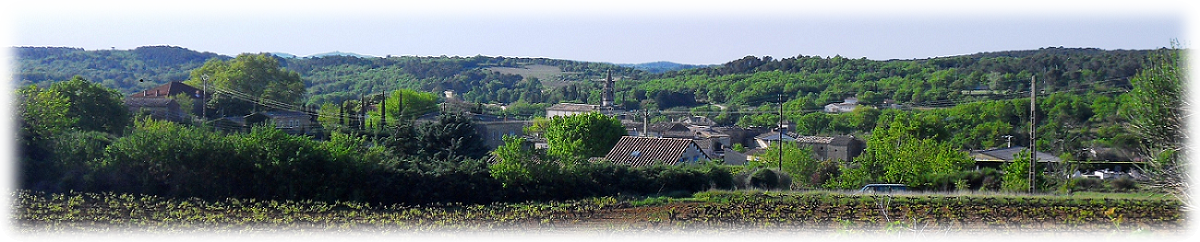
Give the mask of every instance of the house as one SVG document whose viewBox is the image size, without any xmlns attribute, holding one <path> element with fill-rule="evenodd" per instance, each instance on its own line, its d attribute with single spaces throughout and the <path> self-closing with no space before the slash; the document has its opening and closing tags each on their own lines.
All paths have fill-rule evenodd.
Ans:
<svg viewBox="0 0 1200 242">
<path fill-rule="evenodd" d="M 858 99 L 854 97 L 850 97 L 845 99 L 843 103 L 833 103 L 825 105 L 825 112 L 830 113 L 838 113 L 851 112 L 856 108 Z"/>
<path fill-rule="evenodd" d="M 628 165 L 634 167 L 643 167 L 655 164 L 673 165 L 688 164 L 696 164 L 709 161 L 710 157 L 703 152 L 700 146 L 690 139 L 644 137 L 624 136 L 619 140 L 604 158 L 614 163 Z"/>
<path fill-rule="evenodd" d="M 701 116 L 691 116 L 689 117 L 682 117 L 675 120 L 674 122 L 678 123 L 682 123 L 687 125 L 702 126 L 715 126 L 716 122 L 712 120 L 707 117 Z"/>
<path fill-rule="evenodd" d="M 165 97 L 128 97 L 123 100 L 125 105 L 132 114 L 146 113 L 153 119 L 173 121 L 174 122 L 182 122 L 188 119 L 188 113 L 182 110 L 177 102 L 173 99 Z"/>
<path fill-rule="evenodd" d="M 813 136 L 801 136 L 796 138 L 797 142 L 802 146 L 807 146 L 811 148 L 814 156 L 820 160 L 830 160 L 851 161 L 856 157 L 861 154 L 865 147 L 865 142 L 849 135 L 840 135 L 831 137 Z"/>
<path fill-rule="evenodd" d="M 272 126 L 289 134 L 298 135 L 307 134 L 317 126 L 312 120 L 312 116 L 308 113 L 291 111 L 271 111 L 269 112 L 258 112 L 243 116 L 236 116 L 224 117 L 213 122 L 214 126 L 228 132 L 243 132 L 248 131 L 251 127 L 261 124 Z"/>
<path fill-rule="evenodd" d="M 503 137 L 507 135 L 512 136 L 524 136 L 524 128 L 530 126 L 533 122 L 525 120 L 476 120 L 475 126 L 476 132 L 483 141 L 485 146 L 490 149 L 494 149 L 500 146 L 504 145 Z"/>
<path fill-rule="evenodd" d="M 671 123 L 656 123 L 649 126 L 646 135 L 650 137 L 671 138 L 694 138 L 695 134 L 689 126 L 681 123 L 669 122 Z"/>
<path fill-rule="evenodd" d="M 586 113 L 591 112 L 596 112 L 600 111 L 600 105 L 580 104 L 564 103 L 560 103 L 549 107 L 546 110 L 546 117 L 551 118 L 557 116 L 569 116 L 573 115 Z"/>
<path fill-rule="evenodd" d="M 768 147 L 781 140 L 790 143 L 794 142 L 797 146 L 810 148 L 813 154 L 813 159 L 824 160 L 834 160 L 849 161 L 861 154 L 865 147 L 864 142 L 852 136 L 842 135 L 829 137 L 825 136 L 800 136 L 791 132 L 784 134 L 780 138 L 780 133 L 776 131 L 772 131 L 754 137 L 758 149 L 762 149 Z M 752 160 L 753 155 L 748 154 Z"/>
<path fill-rule="evenodd" d="M 779 141 L 782 140 L 786 142 L 791 142 L 796 140 L 794 133 L 786 133 L 781 135 L 779 131 L 772 131 L 763 133 L 754 137 L 755 144 L 757 148 L 764 148 L 769 147 Z"/>
<path fill-rule="evenodd" d="M 128 95 L 127 98 L 168 98 L 168 97 L 181 95 L 189 97 L 193 100 L 191 107 L 187 107 L 185 111 L 193 115 L 200 116 L 202 113 L 204 105 L 204 100 L 210 99 L 210 94 L 206 94 L 201 90 L 177 81 L 173 81 L 168 83 L 149 89 Z M 127 104 L 127 106 L 132 110 L 136 110 L 134 107 Z"/>
<path fill-rule="evenodd" d="M 969 155 L 975 160 L 978 165 L 992 167 L 998 167 L 1003 164 L 1015 160 L 1015 155 L 1023 151 L 1028 151 L 1028 148 L 1019 146 L 1011 146 L 1013 147 L 991 149 L 987 150 L 977 150 L 969 152 Z M 1037 152 L 1037 159 L 1039 163 L 1057 163 L 1062 161 L 1055 156 L 1044 152 Z"/>
</svg>

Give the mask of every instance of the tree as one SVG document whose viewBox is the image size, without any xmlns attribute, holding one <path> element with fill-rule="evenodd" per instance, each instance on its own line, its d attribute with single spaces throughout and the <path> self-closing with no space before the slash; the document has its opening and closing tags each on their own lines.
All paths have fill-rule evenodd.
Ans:
<svg viewBox="0 0 1200 242">
<path fill-rule="evenodd" d="M 417 127 L 418 154 L 437 160 L 452 160 L 464 158 L 477 159 L 485 155 L 488 151 L 483 145 L 482 138 L 476 133 L 474 124 L 466 114 L 444 114 L 438 117 L 437 123 L 427 123 Z"/>
<path fill-rule="evenodd" d="M 786 143 L 778 142 L 782 145 L 782 149 L 777 145 L 769 147 L 765 152 L 761 153 L 761 160 L 748 162 L 753 167 L 772 168 L 776 168 L 782 165 L 782 170 L 792 177 L 793 185 L 809 188 L 821 185 L 812 181 L 813 174 L 817 173 L 818 161 L 813 157 L 811 149 L 806 147 L 802 148 L 793 143 Z M 783 152 L 783 164 L 779 163 L 780 156 L 780 152 Z"/>
<path fill-rule="evenodd" d="M 546 154 L 564 161 L 582 161 L 590 157 L 605 156 L 627 131 L 618 119 L 595 112 L 590 113 L 567 116 L 557 116 L 550 119 L 543 134 L 550 146 Z"/>
<path fill-rule="evenodd" d="M 557 163 L 545 160 L 533 150 L 529 146 L 525 140 L 517 136 L 504 135 L 503 140 L 506 143 L 491 152 L 500 160 L 489 166 L 490 175 L 501 182 L 502 186 L 507 187 L 511 187 L 532 182 L 540 179 L 544 176 L 551 176 L 559 173 L 561 166 Z"/>
<path fill-rule="evenodd" d="M 188 85 L 199 85 L 203 78 L 207 75 L 210 87 L 216 89 L 212 98 L 207 105 L 224 112 L 223 115 L 241 115 L 248 114 L 257 109 L 262 110 L 284 108 L 292 108 L 296 105 L 300 104 L 306 92 L 305 85 L 297 72 L 282 68 L 278 60 L 270 54 L 266 53 L 259 54 L 241 54 L 229 61 L 225 61 L 215 58 L 208 61 L 201 67 L 192 71 Z"/>
<path fill-rule="evenodd" d="M 76 118 L 77 122 L 75 126 L 83 130 L 105 132 L 115 134 L 121 134 L 131 123 L 129 112 L 122 102 L 123 95 L 115 90 L 106 88 L 97 83 L 88 81 L 79 76 L 75 76 L 72 80 L 52 84 L 49 89 L 62 95 L 69 101 L 69 115 Z"/>
<path fill-rule="evenodd" d="M 1150 161 L 1143 165 L 1143 170 L 1147 172 L 1152 179 L 1153 185 L 1169 188 L 1176 196 L 1186 196 L 1188 190 L 1186 162 L 1184 158 L 1184 142 L 1185 138 L 1183 121 L 1186 116 L 1182 93 L 1183 73 L 1187 73 L 1180 49 L 1174 48 L 1159 50 L 1149 58 L 1150 65 L 1141 71 L 1130 80 L 1133 89 L 1129 94 L 1133 102 L 1129 106 L 1129 124 L 1132 132 L 1142 139 L 1140 150 L 1143 154 L 1150 157 Z"/>
<path fill-rule="evenodd" d="M 409 121 L 428 113 L 436 110 L 438 98 L 434 93 L 424 92 L 406 89 L 402 89 L 391 92 L 383 101 L 388 122 L 388 126 L 394 126 L 399 123 Z M 368 112 L 368 126 L 373 127 L 379 127 L 380 119 L 380 111 L 376 110 L 372 110 Z"/>
<path fill-rule="evenodd" d="M 75 125 L 78 118 L 69 115 L 70 104 L 67 98 L 59 92 L 40 88 L 34 85 L 29 85 L 18 90 L 19 103 L 18 110 L 20 117 L 20 136 L 23 144 L 47 139 L 64 131 Z"/>
<path fill-rule="evenodd" d="M 1028 178 L 1029 167 L 1031 158 L 1030 153 L 1027 149 L 1016 154 L 1013 161 L 1003 165 L 1002 169 L 1004 173 L 1002 177 L 1001 188 L 1002 190 L 1010 192 L 1018 192 L 1027 191 L 1030 186 L 1030 182 Z"/>
<path fill-rule="evenodd" d="M 932 115 L 910 115 L 903 112 L 880 119 L 881 124 L 874 129 L 862 155 L 855 159 L 858 164 L 844 173 L 839 185 L 843 188 L 854 188 L 868 182 L 879 181 L 893 183 L 902 183 L 912 187 L 921 187 L 928 188 L 939 187 L 948 189 L 954 178 L 964 169 L 974 164 L 974 160 L 952 143 L 943 140 L 946 132 L 937 118 Z"/>
</svg>

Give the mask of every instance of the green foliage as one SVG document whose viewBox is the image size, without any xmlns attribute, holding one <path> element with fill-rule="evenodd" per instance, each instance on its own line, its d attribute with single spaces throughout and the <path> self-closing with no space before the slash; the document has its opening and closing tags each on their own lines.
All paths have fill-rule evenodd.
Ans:
<svg viewBox="0 0 1200 242">
<path fill-rule="evenodd" d="M 815 176 L 820 176 L 819 171 L 822 163 L 814 158 L 810 147 L 800 147 L 793 143 L 783 145 L 781 150 L 779 145 L 769 147 L 766 151 L 760 154 L 760 160 L 752 161 L 748 161 L 748 165 L 752 167 L 773 168 L 777 168 L 781 165 L 779 162 L 781 151 L 783 155 L 782 171 L 790 175 L 792 181 L 794 186 L 805 188 L 812 188 L 816 186 L 820 186 L 824 181 L 815 181 L 811 178 Z"/>
<path fill-rule="evenodd" d="M 17 92 L 19 100 L 18 111 L 20 115 L 20 132 L 23 145 L 29 146 L 34 142 L 45 140 L 65 131 L 76 124 L 78 117 L 70 114 L 70 102 L 64 94 L 54 90 L 43 89 L 33 85 L 20 88 Z"/>
<path fill-rule="evenodd" d="M 542 175 L 555 174 L 560 165 L 550 162 L 546 162 L 535 154 L 524 139 L 518 136 L 512 136 L 506 135 L 502 138 L 506 143 L 491 152 L 499 161 L 489 166 L 490 173 L 492 177 L 498 180 L 506 187 L 530 182 L 536 180 L 535 176 Z"/>
<path fill-rule="evenodd" d="M 839 186 L 845 189 L 852 189 L 863 185 L 867 182 L 901 183 L 916 188 L 931 188 L 950 189 L 960 172 L 974 164 L 973 159 L 950 142 L 939 140 L 939 137 L 945 137 L 945 130 L 939 126 L 941 120 L 931 115 L 914 115 L 899 113 L 884 119 L 888 123 L 881 123 L 872 134 L 862 155 L 855 160 L 860 164 L 843 174 Z"/>
<path fill-rule="evenodd" d="M 306 93 L 305 83 L 297 72 L 284 69 L 276 58 L 270 54 L 263 53 L 259 54 L 241 54 L 229 61 L 214 58 L 207 61 L 203 66 L 192 71 L 188 83 L 198 87 L 206 75 L 209 85 L 217 90 L 209 102 L 208 106 L 220 108 L 227 115 L 243 115 L 248 114 L 255 110 L 267 110 L 287 107 L 301 104 Z"/>
<path fill-rule="evenodd" d="M 604 156 L 626 133 L 624 126 L 615 118 L 594 112 L 569 116 L 558 116 L 550 118 L 543 134 L 549 145 L 547 152 L 549 156 L 569 162 L 581 162 L 590 157 Z"/>
<path fill-rule="evenodd" d="M 75 126 L 83 130 L 97 131 L 117 134 L 121 134 L 131 122 L 130 116 L 127 108 L 123 105 L 122 96 L 119 92 L 101 86 L 100 84 L 88 81 L 79 76 L 75 76 L 72 80 L 52 84 L 49 89 L 62 95 L 68 100 L 69 115 L 76 118 Z"/>
<path fill-rule="evenodd" d="M 1184 74 L 1188 71 L 1181 49 L 1173 48 L 1156 51 L 1149 59 L 1150 66 L 1142 70 L 1129 81 L 1134 87 L 1128 96 L 1132 102 L 1127 105 L 1130 131 L 1142 141 L 1139 151 L 1152 159 L 1144 169 L 1151 174 L 1152 180 L 1159 185 L 1177 189 L 1176 193 L 1186 193 L 1187 188 L 1184 155 L 1184 118 L 1187 114 L 1184 110 L 1183 83 L 1187 83 Z"/>
<path fill-rule="evenodd" d="M 16 63 L 20 66 L 16 77 L 21 85 L 35 84 L 45 86 L 45 84 L 69 79 L 77 75 L 97 83 L 102 83 L 104 87 L 114 89 L 121 93 L 131 93 L 151 88 L 170 81 L 187 79 L 190 71 L 203 65 L 205 61 L 213 58 L 226 59 L 230 58 L 209 52 L 198 52 L 179 47 L 167 46 L 146 46 L 128 50 L 86 50 L 79 48 L 53 47 L 15 47 Z"/>
<path fill-rule="evenodd" d="M 1003 165 L 1002 169 L 1004 172 L 1001 185 L 1002 190 L 1010 192 L 1028 192 L 1031 184 L 1028 178 L 1031 158 L 1028 149 L 1015 155 L 1013 161 Z"/>
<path fill-rule="evenodd" d="M 388 124 L 385 127 L 393 127 L 401 123 L 410 122 L 418 117 L 436 110 L 438 103 L 438 96 L 433 93 L 404 89 L 393 91 L 386 96 L 386 100 L 371 101 L 377 105 L 385 105 Z M 380 111 L 376 109 L 366 112 L 369 117 L 366 121 L 368 127 L 379 127 L 380 119 Z"/>
<path fill-rule="evenodd" d="M 437 122 L 422 124 L 416 127 L 416 138 L 418 154 L 435 160 L 442 160 L 477 159 L 484 156 L 487 152 L 487 148 L 483 144 L 482 139 L 476 132 L 475 125 L 471 120 L 470 116 L 460 113 L 447 113 L 439 116 Z"/>
</svg>

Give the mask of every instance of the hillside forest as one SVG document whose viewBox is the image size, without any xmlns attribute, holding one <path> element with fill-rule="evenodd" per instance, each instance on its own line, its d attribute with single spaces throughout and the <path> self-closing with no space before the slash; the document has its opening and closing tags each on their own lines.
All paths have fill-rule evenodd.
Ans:
<svg viewBox="0 0 1200 242">
<path fill-rule="evenodd" d="M 608 70 L 616 76 L 616 101 L 624 110 L 652 110 L 660 122 L 679 115 L 708 116 L 722 125 L 774 126 L 779 98 L 784 100 L 783 113 L 789 121 L 797 124 L 796 133 L 811 135 L 868 134 L 885 111 L 882 104 L 900 104 L 914 112 L 946 118 L 947 138 L 969 150 L 997 147 L 1010 139 L 999 140 L 1001 136 L 1012 135 L 1013 145 L 1028 146 L 1029 115 L 1027 111 L 1030 80 L 1037 81 L 1040 99 L 1037 110 L 1039 143 L 1045 150 L 1078 157 L 1084 149 L 1113 148 L 1128 150 L 1136 146 L 1136 140 L 1120 130 L 1131 84 L 1128 80 L 1142 68 L 1150 51 L 1046 48 L 1037 50 L 995 52 L 927 59 L 880 61 L 839 57 L 799 56 L 779 59 L 749 56 L 720 65 L 656 73 L 608 64 L 538 58 L 474 57 L 410 57 L 365 58 L 333 55 L 314 58 L 283 58 L 272 55 L 284 69 L 296 72 L 303 81 L 303 97 L 287 100 L 316 109 L 324 104 L 343 104 L 360 100 L 361 96 L 403 89 L 431 92 L 441 97 L 444 91 L 452 91 L 465 102 L 504 105 L 504 111 L 490 105 L 475 111 L 520 118 L 543 116 L 545 107 L 559 102 L 599 104 L 600 80 Z M 149 46 L 126 51 L 44 47 L 17 47 L 20 66 L 19 85 L 41 84 L 65 80 L 77 75 L 123 93 L 131 93 L 172 81 L 190 80 L 198 85 L 200 77 L 190 73 L 211 59 L 228 61 L 233 58 L 168 46 Z M 867 107 L 848 114 L 831 114 L 820 112 L 825 104 L 841 102 L 851 96 Z M 1132 153 L 1113 151 L 1107 159 L 1133 159 Z M 519 73 L 502 69 L 540 68 L 549 70 Z"/>
</svg>

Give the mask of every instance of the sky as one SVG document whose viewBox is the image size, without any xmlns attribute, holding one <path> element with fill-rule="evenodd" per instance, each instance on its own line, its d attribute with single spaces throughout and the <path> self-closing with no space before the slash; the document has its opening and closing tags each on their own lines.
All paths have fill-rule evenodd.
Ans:
<svg viewBox="0 0 1200 242">
<path fill-rule="evenodd" d="M 817 4 L 770 1 L 596 1 L 582 4 L 551 1 L 440 1 L 436 3 L 384 3 L 372 1 L 184 1 L 166 5 L 153 1 L 107 1 L 103 3 L 52 0 L 18 4 L 7 12 L 8 46 L 60 46 L 90 49 L 132 49 L 140 46 L 167 45 L 226 55 L 265 52 L 281 52 L 302 56 L 337 51 L 377 56 L 478 56 L 534 57 L 616 63 L 638 63 L 665 61 L 689 64 L 720 64 L 750 55 L 780 58 L 798 56 L 835 56 L 879 60 L 924 58 L 1010 50 L 1025 50 L 1059 46 L 1110 49 L 1149 49 L 1169 46 L 1172 38 L 1189 45 L 1188 17 L 1194 4 L 1177 1 L 1092 1 L 1088 2 L 1010 1 L 964 4 L 953 1 L 843 1 Z"/>
</svg>

